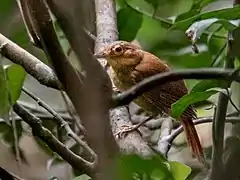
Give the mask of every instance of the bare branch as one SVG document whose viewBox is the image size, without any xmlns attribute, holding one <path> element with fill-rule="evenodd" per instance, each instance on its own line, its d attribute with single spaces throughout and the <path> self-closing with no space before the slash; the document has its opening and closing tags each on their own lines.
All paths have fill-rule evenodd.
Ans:
<svg viewBox="0 0 240 180">
<path fill-rule="evenodd" d="M 168 141 L 168 148 L 166 152 L 166 155 L 170 149 L 171 146 L 174 140 L 178 135 L 184 131 L 183 127 L 181 126 L 180 126 L 175 130 L 168 136 L 164 137 L 164 139 L 167 143 Z M 199 119 L 193 121 L 194 125 L 196 125 L 206 123 L 212 123 L 213 119 L 213 117 L 205 117 L 201 118 L 197 118 Z M 226 120 L 227 123 L 232 123 L 232 124 L 236 123 L 240 123 L 240 117 L 227 117 Z"/>
<path fill-rule="evenodd" d="M 175 130 L 171 134 L 168 138 L 168 142 L 171 144 L 176 137 L 182 132 L 184 131 L 182 126 L 179 127 Z M 194 120 L 194 125 L 196 125 L 206 123 L 211 123 L 213 121 L 213 117 L 202 117 L 204 118 L 200 118 L 196 120 Z M 227 117 L 226 120 L 227 123 L 232 123 L 232 124 L 236 123 L 240 123 L 240 117 Z"/>
<path fill-rule="evenodd" d="M 72 120 L 76 125 L 80 132 L 81 130 L 81 133 L 86 134 L 86 131 L 84 127 L 80 122 L 79 117 L 77 117 L 76 112 L 75 112 L 73 107 L 68 100 L 67 95 L 66 96 L 65 92 L 61 91 L 61 94 L 65 103 L 67 110 L 72 119 Z"/>
<path fill-rule="evenodd" d="M 117 25 L 116 18 L 116 6 L 114 0 L 95 0 L 96 8 L 96 13 L 97 35 L 97 39 L 95 45 L 95 52 L 99 52 L 105 46 L 114 41 L 118 39 Z M 148 156 L 153 155 L 153 151 L 149 147 L 143 139 L 138 132 L 134 131 L 133 132 L 129 132 L 127 136 L 116 140 L 122 152 L 129 153 L 138 154 L 142 156 Z M 120 131 L 122 126 L 132 126 L 130 115 L 126 107 L 119 107 L 121 108 L 112 109 L 110 112 L 110 117 L 112 128 L 113 133 L 115 134 Z M 105 67 L 107 63 L 105 59 L 98 59 L 103 67 Z M 108 71 L 109 76 L 112 77 L 112 72 Z"/>
<path fill-rule="evenodd" d="M 88 4 L 88 6 L 83 6 L 82 2 L 72 0 L 67 2 L 63 0 L 48 0 L 47 2 L 51 10 L 56 17 L 70 44 L 78 59 L 86 72 L 86 77 L 82 80 L 80 79 L 78 74 L 72 66 L 68 64 L 67 58 L 62 52 L 61 47 L 58 41 L 51 21 L 46 14 L 46 8 L 41 0 L 29 0 L 31 3 L 31 13 L 35 20 L 35 25 L 38 30 L 42 44 L 49 57 L 51 60 L 57 75 L 76 109 L 87 132 L 87 140 L 91 146 L 98 155 L 98 163 L 96 169 L 97 173 L 93 174 L 93 179 L 110 179 L 113 172 L 106 168 L 113 167 L 114 161 L 117 152 L 117 147 L 110 129 L 108 113 L 110 105 L 111 93 L 111 85 L 108 77 L 90 51 L 94 44 L 93 40 L 84 32 L 84 27 L 88 18 L 88 15 L 83 13 L 89 13 L 92 5 L 94 8 L 94 3 L 88 0 L 83 4 Z"/>
<path fill-rule="evenodd" d="M 30 40 L 36 47 L 42 48 L 41 45 L 39 38 L 37 35 L 33 25 L 33 23 L 31 19 L 31 16 L 29 14 L 29 10 L 27 6 L 27 1 L 23 0 L 16 0 L 18 4 L 20 12 L 22 17 Z"/>
<path fill-rule="evenodd" d="M 161 132 L 159 140 L 157 144 L 157 148 L 159 152 L 161 152 L 166 158 L 167 156 L 167 154 L 169 150 L 169 142 L 167 137 L 169 136 L 172 130 L 172 120 L 169 116 L 169 118 L 166 118 L 163 122 L 161 126 Z"/>
<path fill-rule="evenodd" d="M 39 98 L 36 96 L 31 92 L 25 88 L 23 86 L 22 91 L 25 93 L 37 102 L 39 106 L 43 107 L 45 109 L 51 114 L 53 115 L 56 120 L 57 120 L 60 125 L 64 127 L 67 133 L 67 135 L 77 142 L 77 143 L 85 149 L 92 155 L 96 162 L 97 158 L 97 156 L 95 152 L 89 147 L 87 143 L 81 140 L 73 131 L 70 127 L 68 123 L 55 111 L 47 104 Z M 96 163 L 95 161 L 94 163 Z"/>
<path fill-rule="evenodd" d="M 121 150 L 121 152 L 123 152 L 127 154 L 137 154 L 144 157 L 148 157 L 153 155 L 154 153 L 150 147 L 148 145 L 143 139 L 139 133 L 135 131 L 129 133 L 123 138 L 117 139 L 117 142 Z M 119 132 L 120 129 L 121 131 L 121 127 L 127 125 L 127 126 L 131 126 L 132 124 L 130 120 L 129 119 L 129 115 L 130 114 L 126 113 L 126 107 L 120 107 L 116 109 L 111 111 L 110 116 L 112 128 L 113 133 Z"/>
<path fill-rule="evenodd" d="M 116 13 L 115 2 L 112 0 L 95 0 L 96 12 L 96 16 L 97 34 L 97 38 L 95 46 L 95 52 L 98 52 L 108 44 L 112 42 L 117 40 L 118 38 L 117 26 L 116 21 Z M 99 60 L 102 66 L 105 67 L 107 63 L 106 60 L 102 59 L 100 60 Z"/>
<path fill-rule="evenodd" d="M 126 91 L 113 97 L 113 107 L 115 107 L 128 104 L 129 103 L 143 93 L 155 87 L 156 86 L 162 85 L 168 82 L 183 79 L 222 79 L 231 80 L 235 81 L 240 82 L 240 75 L 237 71 L 233 69 L 211 68 L 197 68 L 199 69 L 193 68 L 195 69 L 188 69 L 176 70 L 158 74 L 145 79 L 137 84 Z"/>
<path fill-rule="evenodd" d="M 57 153 L 66 161 L 75 168 L 80 169 L 81 169 L 88 174 L 91 174 L 93 167 L 92 163 L 90 163 L 79 156 L 78 156 L 71 151 L 63 144 L 59 141 L 56 138 L 50 131 L 42 126 L 41 121 L 41 120 L 32 114 L 27 110 L 21 106 L 17 103 L 13 106 L 13 110 L 32 128 L 32 131 L 33 135 L 39 138 L 48 145 L 51 149 Z"/>
<path fill-rule="evenodd" d="M 42 84 L 48 87 L 49 87 L 57 89 L 61 89 L 61 86 L 56 76 L 51 68 L 29 53 L 11 41 L 1 34 L 0 35 L 0 52 L 3 56 L 7 58 L 13 62 L 20 65 L 24 68 L 27 73 L 31 75 L 36 79 Z"/>
</svg>

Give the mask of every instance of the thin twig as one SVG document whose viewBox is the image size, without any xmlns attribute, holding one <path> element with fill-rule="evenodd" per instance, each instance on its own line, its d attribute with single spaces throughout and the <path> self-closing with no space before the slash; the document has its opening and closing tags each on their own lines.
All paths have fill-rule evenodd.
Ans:
<svg viewBox="0 0 240 180">
<path fill-rule="evenodd" d="M 17 133 L 16 120 L 14 119 L 13 118 L 11 122 L 10 120 L 10 122 L 12 126 L 13 131 L 14 143 L 14 149 L 16 153 L 16 159 L 17 163 L 20 173 L 21 177 L 22 176 L 24 175 L 22 169 L 22 162 L 20 154 L 19 145 L 19 138 Z M 11 109 L 10 114 L 11 112 L 11 118 L 13 115 L 13 113 Z"/>
<path fill-rule="evenodd" d="M 182 132 L 184 131 L 183 127 L 181 126 L 180 126 L 175 130 L 174 130 L 168 138 L 168 142 L 171 143 L 172 143 L 175 138 Z M 213 121 L 213 117 L 204 117 L 193 121 L 194 125 L 202 124 L 205 123 L 209 123 Z M 227 117 L 226 120 L 227 123 L 240 123 L 240 117 Z"/>
<path fill-rule="evenodd" d="M 183 127 L 181 126 L 180 125 L 177 129 L 172 132 L 169 136 L 165 137 L 165 138 L 169 145 L 167 153 L 170 149 L 170 147 L 174 140 L 178 135 L 184 131 Z M 193 121 L 194 125 L 202 124 L 207 123 L 211 123 L 213 121 L 213 117 L 204 117 Z M 227 117 L 226 120 L 227 123 L 240 123 L 240 117 Z"/>
<path fill-rule="evenodd" d="M 128 3 L 129 7 L 130 6 L 137 11 L 140 12 L 140 13 L 155 19 L 159 21 L 162 25 L 162 27 L 166 28 L 167 29 L 171 28 L 174 24 L 172 20 L 166 19 L 163 18 L 158 16 L 154 15 L 154 13 L 149 13 L 145 11 L 141 11 L 140 8 L 137 8 L 131 5 L 131 3 Z M 223 39 L 227 39 L 225 38 L 227 37 L 219 34 L 215 34 L 215 32 L 212 36 L 215 38 Z M 204 36 L 208 36 L 211 35 L 212 32 L 206 31 L 204 31 L 203 34 Z"/>
<path fill-rule="evenodd" d="M 84 127 L 77 118 L 73 111 L 74 111 L 69 102 L 67 98 L 67 95 L 62 91 L 61 90 L 61 94 L 65 103 L 66 106 L 69 114 L 72 118 L 73 121 L 76 125 L 79 130 L 84 134 L 86 133 L 86 131 Z"/>
<path fill-rule="evenodd" d="M 97 159 L 97 155 L 96 154 L 88 145 L 88 144 L 81 140 L 73 131 L 70 127 L 68 123 L 55 111 L 47 104 L 31 92 L 25 88 L 23 87 L 22 86 L 22 91 L 25 93 L 37 102 L 39 106 L 40 106 L 47 110 L 49 113 L 53 115 L 56 120 L 57 120 L 60 125 L 64 127 L 67 133 L 67 135 L 77 142 L 78 144 L 84 148 L 93 156 L 95 160 Z"/>
<path fill-rule="evenodd" d="M 84 171 L 88 174 L 90 175 L 92 171 L 93 167 L 93 164 L 87 161 L 81 157 L 75 154 L 70 150 L 62 143 L 46 128 L 42 126 L 41 121 L 41 120 L 17 103 L 13 105 L 13 109 L 17 115 L 18 114 L 32 129 L 32 131 L 33 135 L 39 138 L 48 145 L 51 149 L 57 153 L 66 161 L 76 169 L 80 169 Z"/>
<path fill-rule="evenodd" d="M 29 11 L 27 5 L 28 5 L 26 0 L 16 0 L 18 4 L 19 9 L 24 23 L 25 27 L 27 31 L 28 37 L 29 35 L 30 42 L 31 42 L 37 47 L 42 48 L 39 38 L 35 31 L 32 23 L 31 16 L 29 15 Z"/>
</svg>

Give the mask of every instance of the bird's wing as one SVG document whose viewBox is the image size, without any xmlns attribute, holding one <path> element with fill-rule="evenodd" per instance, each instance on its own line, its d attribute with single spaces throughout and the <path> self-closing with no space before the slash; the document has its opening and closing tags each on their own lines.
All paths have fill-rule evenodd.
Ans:
<svg viewBox="0 0 240 180">
<path fill-rule="evenodd" d="M 147 101 L 150 101 L 160 107 L 164 106 L 166 109 L 163 111 L 170 111 L 171 107 L 171 105 L 181 98 L 183 96 L 187 94 L 188 92 L 183 80 L 179 80 L 177 81 L 172 81 L 159 86 L 150 91 L 149 92 L 144 94 L 145 97 Z M 132 76 L 133 76 L 136 83 L 148 77 L 161 73 L 165 72 L 170 71 L 170 69 L 168 65 L 162 61 L 160 60 L 155 56 L 149 53 L 143 53 L 148 57 L 144 57 L 141 63 L 136 66 Z M 189 117 L 194 118 L 196 117 L 196 113 L 193 107 L 189 106 L 182 115 Z M 149 62 L 148 58 L 152 59 Z"/>
</svg>

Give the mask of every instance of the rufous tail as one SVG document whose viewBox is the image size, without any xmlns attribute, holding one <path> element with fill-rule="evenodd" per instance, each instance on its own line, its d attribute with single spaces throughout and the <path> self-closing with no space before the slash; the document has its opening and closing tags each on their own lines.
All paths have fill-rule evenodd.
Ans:
<svg viewBox="0 0 240 180">
<path fill-rule="evenodd" d="M 192 120 L 187 118 L 181 118 L 181 122 L 184 130 L 185 131 L 186 139 L 189 145 L 190 149 L 193 154 L 200 162 L 204 164 L 206 163 L 202 146 L 201 145 L 198 135 Z"/>
</svg>

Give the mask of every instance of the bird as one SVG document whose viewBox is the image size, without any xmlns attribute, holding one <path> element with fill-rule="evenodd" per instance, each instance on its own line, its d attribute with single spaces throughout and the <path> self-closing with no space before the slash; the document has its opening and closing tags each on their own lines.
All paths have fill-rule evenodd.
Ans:
<svg viewBox="0 0 240 180">
<path fill-rule="evenodd" d="M 124 92 L 144 79 L 157 74 L 167 72 L 171 70 L 170 66 L 167 63 L 156 56 L 144 50 L 140 47 L 132 43 L 125 41 L 114 41 L 105 47 L 100 51 L 94 54 L 96 58 L 104 58 L 113 70 L 114 73 L 113 78 L 113 82 L 115 86 L 120 90 L 118 91 Z M 153 114 L 166 114 L 171 116 L 171 105 L 177 101 L 182 97 L 187 94 L 188 94 L 188 90 L 185 84 L 183 79 L 180 80 L 168 82 L 162 85 L 157 86 L 145 92 L 134 100 L 135 103 L 144 109 L 144 110 Z M 179 119 L 178 119 L 183 127 L 185 134 L 186 140 L 193 155 L 195 157 L 202 163 L 205 164 L 205 159 L 203 149 L 193 122 L 193 120 L 197 118 L 196 110 L 191 104 L 182 114 Z"/>
</svg>

